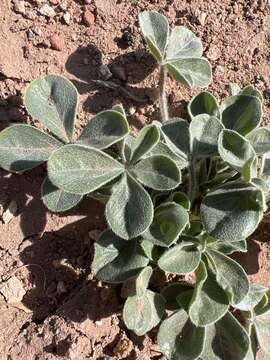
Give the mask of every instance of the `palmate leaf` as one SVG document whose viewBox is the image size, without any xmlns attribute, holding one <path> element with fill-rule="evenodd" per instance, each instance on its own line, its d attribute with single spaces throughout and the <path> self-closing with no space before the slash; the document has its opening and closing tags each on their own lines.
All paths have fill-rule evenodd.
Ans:
<svg viewBox="0 0 270 360">
<path fill-rule="evenodd" d="M 212 274 L 208 274 L 204 262 L 201 262 L 199 266 L 196 270 L 196 283 L 192 298 L 189 307 L 189 315 L 192 322 L 197 326 L 206 326 L 212 324 L 216 322 L 226 314 L 229 308 L 229 301 L 225 291 L 219 286 Z"/>
<path fill-rule="evenodd" d="M 194 96 L 191 100 L 188 105 L 188 112 L 191 118 L 201 114 L 207 114 L 210 116 L 214 116 L 218 118 L 220 118 L 220 112 L 218 103 L 216 99 L 211 93 L 207 92 L 202 92 L 197 95 Z"/>
<path fill-rule="evenodd" d="M 224 129 L 220 134 L 218 141 L 218 150 L 220 155 L 223 160 L 227 163 L 234 169 L 243 174 L 245 170 L 247 171 L 246 167 L 249 167 L 251 171 L 251 177 L 256 177 L 256 154 L 252 146 L 249 141 L 235 131 Z"/>
<path fill-rule="evenodd" d="M 203 48 L 200 38 L 196 37 L 194 33 L 185 27 L 183 26 L 177 26 L 172 29 L 168 42 L 166 53 L 166 61 L 174 61 L 179 59 L 195 57 L 201 57 L 203 52 Z"/>
<path fill-rule="evenodd" d="M 248 335 L 245 330 L 229 311 L 225 316 L 216 323 L 208 326 L 206 328 L 205 344 L 201 358 L 204 360 L 227 360 L 231 359 L 236 360 L 244 360 L 249 348 L 249 339 Z"/>
<path fill-rule="evenodd" d="M 129 161 L 134 164 L 151 150 L 159 142 L 160 136 L 159 130 L 156 125 L 148 125 L 143 128 L 139 133 L 133 144 L 131 153 Z"/>
<path fill-rule="evenodd" d="M 160 258 L 158 262 L 158 265 L 163 271 L 180 275 L 192 272 L 197 268 L 200 262 L 201 258 L 201 253 L 194 244 L 184 242 L 175 246 L 166 251 Z"/>
<path fill-rule="evenodd" d="M 175 163 L 169 158 L 165 156 L 156 155 L 143 159 L 133 166 L 129 168 L 130 173 L 140 182 L 144 185 L 152 189 L 162 191 L 171 190 L 175 188 L 180 184 L 181 180 L 181 174 L 179 169 Z"/>
<path fill-rule="evenodd" d="M 31 169 L 45 162 L 49 158 L 53 151 L 64 145 L 62 143 L 51 136 L 31 126 L 22 124 L 17 124 L 3 130 L 0 134 L 0 166 L 6 170 L 18 172 Z"/>
<path fill-rule="evenodd" d="M 155 11 L 143 11 L 139 16 L 139 22 L 140 28 L 144 38 L 147 43 L 152 54 L 158 62 L 162 61 L 167 44 L 168 40 L 169 32 L 169 26 L 167 18 L 161 14 Z"/>
<path fill-rule="evenodd" d="M 214 116 L 210 116 L 206 114 L 202 114 L 196 116 L 192 118 L 190 125 L 190 135 L 191 139 L 192 155 L 195 157 L 202 157 L 213 156 L 218 155 L 218 148 L 217 144 L 219 136 L 224 127 L 218 118 Z"/>
<path fill-rule="evenodd" d="M 247 276 L 244 270 L 237 262 L 225 255 L 215 250 L 209 250 L 208 248 L 206 254 L 210 261 L 214 269 L 213 269 L 216 275 L 216 279 L 218 283 L 226 292 L 232 305 L 236 305 L 242 301 L 248 293 L 249 289 L 249 281 Z"/>
<path fill-rule="evenodd" d="M 28 87 L 27 87 L 24 99 L 24 104 L 27 110 L 32 117 L 39 120 L 44 125 L 55 135 L 66 143 L 72 141 L 72 137 L 78 100 L 78 93 L 74 85 L 70 81 L 63 77 L 54 75 L 50 75 L 32 81 Z"/>
<path fill-rule="evenodd" d="M 83 196 L 81 195 L 68 193 L 54 186 L 47 177 L 46 177 L 42 185 L 42 199 L 45 205 L 50 211 L 55 212 L 63 212 L 68 210 L 76 206 L 81 200 Z"/>
<path fill-rule="evenodd" d="M 222 121 L 225 127 L 226 128 L 234 130 L 242 135 L 246 135 L 254 129 L 259 126 L 262 116 L 262 108 L 261 101 L 257 97 L 246 95 L 238 95 L 231 97 L 224 102 L 221 107 L 222 115 Z"/>
<path fill-rule="evenodd" d="M 263 216 L 264 197 L 261 191 L 257 188 L 251 185 L 240 182 L 231 182 L 220 187 L 214 191 L 207 194 L 204 198 L 201 205 L 201 219 L 207 233 L 211 236 L 217 239 L 231 242 L 242 238 L 246 238 L 252 234 L 257 227 Z"/>
<path fill-rule="evenodd" d="M 175 360 L 194 360 L 199 358 L 203 350 L 204 343 L 205 337 L 205 328 L 201 327 L 197 327 L 193 325 L 184 309 L 181 309 L 173 314 L 168 318 L 162 322 L 159 330 L 157 339 L 160 346 L 161 351 L 168 359 Z"/>
<path fill-rule="evenodd" d="M 210 64 L 207 59 L 201 58 L 186 58 L 179 60 L 175 61 L 166 63 L 165 66 L 174 80 L 178 81 L 189 87 L 199 87 L 203 88 L 208 86 L 212 80 L 212 70 Z"/>
<path fill-rule="evenodd" d="M 149 260 L 145 255 L 137 239 L 133 239 L 132 241 L 127 241 L 120 238 L 110 230 L 106 230 L 101 235 L 99 239 L 94 245 L 95 251 L 94 258 L 92 264 L 92 271 L 99 280 L 111 283 L 115 283 L 122 282 L 134 277 L 140 273 L 142 269 L 148 265 Z"/>
<path fill-rule="evenodd" d="M 267 128 L 260 127 L 262 128 L 257 128 L 250 132 L 247 136 L 248 141 L 250 142 L 254 149 L 256 153 L 260 155 L 266 153 L 270 151 L 270 130 Z"/>
<path fill-rule="evenodd" d="M 154 219 L 151 225 L 147 231 L 143 235 L 143 237 L 157 245 L 168 247 L 177 240 L 179 236 L 189 222 L 189 216 L 187 210 L 182 207 L 182 206 L 172 202 L 167 202 L 169 203 L 164 203 L 156 208 L 154 215 Z"/>
<path fill-rule="evenodd" d="M 188 122 L 182 119 L 178 118 L 173 118 L 163 124 L 161 130 L 163 136 L 166 143 L 171 150 L 178 156 L 182 158 L 186 163 L 186 167 L 188 164 L 188 159 L 190 152 L 190 141 L 189 126 Z"/>
<path fill-rule="evenodd" d="M 153 206 L 151 198 L 141 185 L 127 173 L 123 175 L 120 181 L 113 188 L 113 192 L 106 206 L 106 218 L 109 225 L 114 232 L 123 239 L 129 239 L 134 238 L 143 233 L 150 225 L 153 219 Z"/>
<path fill-rule="evenodd" d="M 162 296 L 147 289 L 143 295 L 134 295 L 129 297 L 126 301 L 123 310 L 123 319 L 127 328 L 134 331 L 136 335 L 141 336 L 145 334 L 149 331 L 159 323 L 163 315 L 165 308 L 165 302 Z"/>
<path fill-rule="evenodd" d="M 161 294 L 165 300 L 165 306 L 167 310 L 177 310 L 181 307 L 177 299 L 182 294 L 193 289 L 190 285 L 183 283 L 172 283 L 162 289 Z"/>
<path fill-rule="evenodd" d="M 125 117 L 117 111 L 113 110 L 107 110 L 99 113 L 91 119 L 84 129 L 77 141 L 80 144 L 86 145 L 100 149 L 104 149 L 121 140 L 128 134 L 129 130 L 129 126 L 127 121 Z"/>
<path fill-rule="evenodd" d="M 258 284 L 250 284 L 249 290 L 247 294 L 240 303 L 238 303 L 235 307 L 240 310 L 245 311 L 250 311 L 257 305 L 258 305 L 261 300 L 268 290 L 267 288 Z"/>
<path fill-rule="evenodd" d="M 119 176 L 124 171 L 124 167 L 117 161 L 100 150 L 82 145 L 76 145 L 70 144 L 62 147 L 52 154 L 48 162 L 48 176 L 50 180 L 54 185 L 63 190 L 70 193 L 83 195 L 94 191 Z"/>
</svg>

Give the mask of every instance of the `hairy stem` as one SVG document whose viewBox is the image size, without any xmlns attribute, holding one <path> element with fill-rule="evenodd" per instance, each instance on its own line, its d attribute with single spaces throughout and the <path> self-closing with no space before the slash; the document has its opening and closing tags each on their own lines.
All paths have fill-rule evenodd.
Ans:
<svg viewBox="0 0 270 360">
<path fill-rule="evenodd" d="M 160 66 L 160 71 L 159 90 L 159 99 L 160 105 L 161 119 L 163 123 L 169 119 L 168 108 L 166 92 L 166 85 L 167 71 L 164 66 Z"/>
<path fill-rule="evenodd" d="M 189 175 L 189 186 L 188 195 L 192 206 L 193 203 L 197 192 L 197 184 L 196 175 L 195 164 L 193 159 L 191 159 L 189 165 L 188 169 Z"/>
</svg>

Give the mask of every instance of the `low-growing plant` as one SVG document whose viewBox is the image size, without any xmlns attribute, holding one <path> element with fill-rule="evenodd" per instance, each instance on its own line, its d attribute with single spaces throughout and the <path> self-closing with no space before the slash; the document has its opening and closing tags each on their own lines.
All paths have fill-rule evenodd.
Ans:
<svg viewBox="0 0 270 360">
<path fill-rule="evenodd" d="M 188 105 L 189 121 L 169 117 L 166 96 L 166 79 L 168 75 L 187 86 L 207 87 L 211 81 L 211 66 L 202 56 L 203 48 L 200 39 L 183 26 L 177 26 L 170 31 L 167 19 L 157 12 L 143 12 L 139 19 L 142 34 L 160 68 L 160 96 L 161 120 L 145 126 L 135 138 L 130 134 L 126 113 L 120 104 L 93 117 L 75 141 L 73 133 L 78 97 L 75 87 L 63 77 L 49 76 L 33 81 L 26 90 L 24 103 L 28 113 L 47 128 L 46 132 L 27 125 L 14 125 L 0 132 L 0 165 L 6 170 L 20 172 L 33 168 L 47 161 L 48 175 L 42 184 L 42 199 L 49 209 L 55 212 L 64 211 L 76 206 L 84 195 L 95 197 L 105 203 L 105 214 L 109 228 L 103 232 L 96 243 L 92 271 L 99 280 L 112 283 L 133 282 L 134 288 L 124 305 L 123 316 L 126 327 L 141 337 L 161 322 L 157 338 L 162 352 L 169 359 L 190 360 L 199 358 L 207 360 L 221 359 L 254 360 L 259 346 L 266 359 L 270 357 L 270 293 L 264 286 L 250 284 L 244 269 L 229 256 L 234 252 L 247 252 L 247 239 L 257 228 L 264 215 L 269 197 L 270 153 L 270 130 L 260 127 L 262 116 L 262 95 L 250 85 L 241 90 L 235 83 L 231 87 L 231 96 L 220 104 L 211 93 L 204 91 L 193 97 Z M 153 280 L 153 274 L 161 272 L 172 275 L 167 286 L 159 291 Z M 185 277 L 192 272 L 194 276 Z"/>
</svg>

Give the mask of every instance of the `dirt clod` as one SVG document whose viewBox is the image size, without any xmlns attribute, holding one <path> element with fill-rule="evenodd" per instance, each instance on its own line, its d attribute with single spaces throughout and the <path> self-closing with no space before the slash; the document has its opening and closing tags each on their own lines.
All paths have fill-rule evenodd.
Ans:
<svg viewBox="0 0 270 360">
<path fill-rule="evenodd" d="M 85 10 L 85 12 L 83 14 L 83 20 L 84 24 L 88 27 L 90 27 L 95 24 L 95 17 L 93 13 L 89 10 Z"/>
<path fill-rule="evenodd" d="M 65 42 L 63 38 L 61 36 L 54 34 L 56 35 L 52 35 L 49 40 L 50 40 L 50 42 L 51 48 L 58 51 L 62 51 L 63 50 L 65 46 Z"/>
</svg>

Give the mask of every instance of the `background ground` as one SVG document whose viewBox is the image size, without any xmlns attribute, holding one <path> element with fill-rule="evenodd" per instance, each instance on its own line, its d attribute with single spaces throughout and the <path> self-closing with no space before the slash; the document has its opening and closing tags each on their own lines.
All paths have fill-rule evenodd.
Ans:
<svg viewBox="0 0 270 360">
<path fill-rule="evenodd" d="M 10 123 L 35 122 L 28 118 L 21 100 L 25 88 L 31 79 L 48 74 L 63 74 L 73 81 L 81 95 L 76 129 L 78 133 L 91 116 L 100 110 L 109 108 L 116 102 L 122 102 L 128 112 L 130 123 L 134 130 L 139 129 L 144 123 L 159 118 L 155 87 L 157 83 L 155 64 L 145 50 L 138 29 L 137 17 L 139 12 L 146 9 L 156 9 L 167 15 L 171 24 L 185 25 L 202 38 L 206 55 L 213 65 L 213 85 L 209 88 L 221 100 L 228 95 L 228 82 L 238 82 L 241 86 L 252 83 L 264 93 L 264 124 L 269 123 L 270 105 L 269 52 L 270 36 L 270 4 L 263 0 L 223 1 L 182 0 L 25 0 L 1 0 L 0 7 L 0 129 L 6 128 Z M 23 175 L 13 175 L 0 171 L 0 214 L 3 220 L 0 224 L 0 275 L 2 281 L 15 274 L 22 286 L 24 309 L 8 305 L 4 298 L 0 298 L 0 360 L 103 359 L 163 359 L 155 342 L 155 331 L 149 336 L 138 338 L 124 328 L 120 315 L 125 295 L 119 296 L 121 286 L 108 286 L 97 282 L 91 277 L 90 269 L 92 246 L 98 232 L 105 227 L 102 205 L 90 200 L 83 201 L 78 208 L 64 215 L 55 215 L 47 212 L 40 199 L 40 186 L 46 170 L 41 167 Z M 249 254 L 238 257 L 252 280 L 270 287 L 269 247 L 268 242 L 270 230 L 269 225 L 262 225 L 249 242 Z M 137 102 L 125 97 L 121 91 L 95 87 L 91 81 L 105 76 L 100 65 L 108 65 L 112 74 L 111 80 L 124 87 L 134 87 L 133 91 L 142 102 Z M 197 90 L 190 91 L 171 82 L 169 100 L 173 115 L 186 116 L 185 104 Z M 11 202 L 16 211 L 16 216 L 8 220 L 6 210 Z"/>
</svg>

